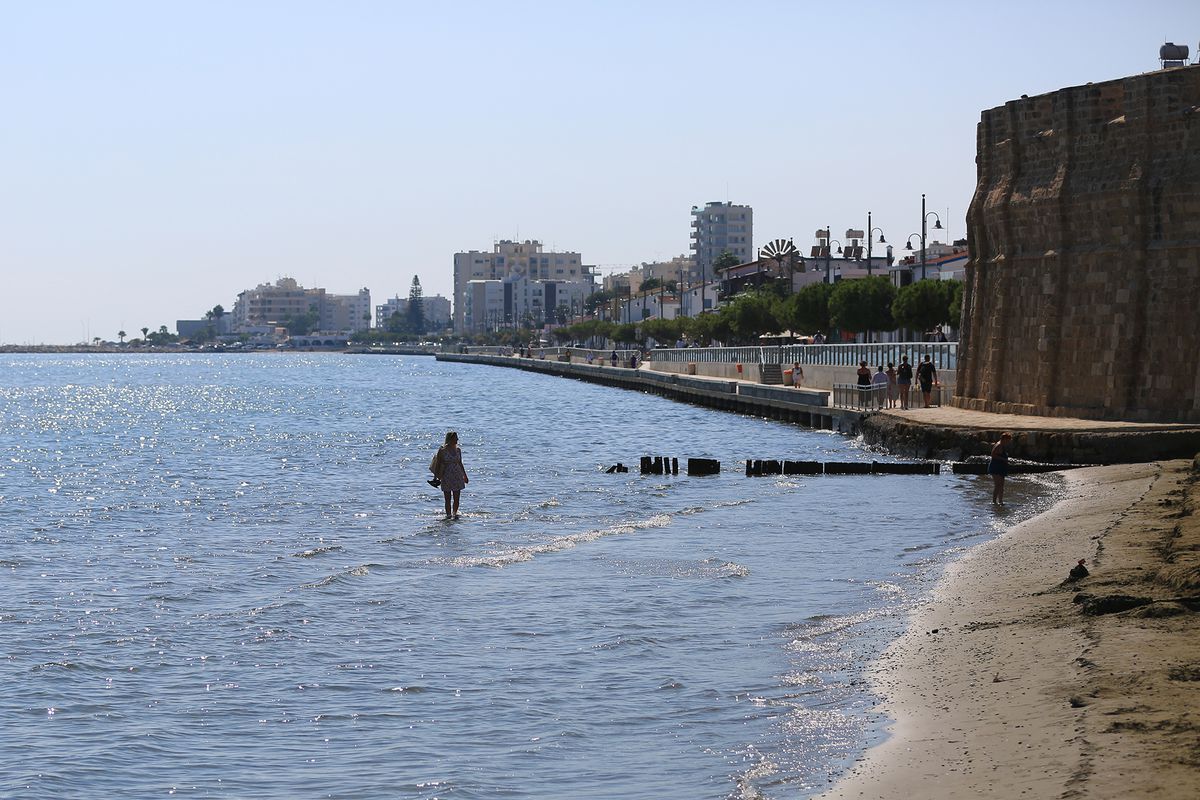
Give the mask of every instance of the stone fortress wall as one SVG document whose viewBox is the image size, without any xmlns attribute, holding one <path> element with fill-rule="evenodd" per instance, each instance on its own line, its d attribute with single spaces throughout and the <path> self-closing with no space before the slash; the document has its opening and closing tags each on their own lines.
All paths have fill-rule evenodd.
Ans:
<svg viewBox="0 0 1200 800">
<path fill-rule="evenodd" d="M 1156 422 L 1200 422 L 1200 65 L 1165 70 L 1016 100 L 984 112 L 977 133 L 977 185 L 967 217 L 971 254 L 965 285 L 955 406 L 997 412 Z"/>
</svg>

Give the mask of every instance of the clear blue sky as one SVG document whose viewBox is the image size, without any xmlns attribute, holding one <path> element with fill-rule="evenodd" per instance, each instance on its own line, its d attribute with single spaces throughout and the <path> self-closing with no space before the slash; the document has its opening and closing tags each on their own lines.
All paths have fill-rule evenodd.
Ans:
<svg viewBox="0 0 1200 800">
<path fill-rule="evenodd" d="M 864 227 L 868 209 L 893 243 L 919 230 L 921 192 L 959 238 L 974 185 L 975 128 L 981 111 L 1014 98 L 1155 69 L 1162 42 L 1200 44 L 1200 2 L 857 2 L 449 2 L 129 2 L 0 0 L 0 147 L 0 343 L 69 343 L 192 319 L 219 303 L 230 309 L 238 291 L 284 275 L 343 294 L 368 286 L 375 302 L 406 292 L 415 273 L 429 294 L 450 295 L 453 252 L 489 248 L 495 238 L 534 238 L 612 269 L 687 252 L 690 206 L 724 198 L 754 206 L 756 247 L 782 236 L 807 246 L 816 227 Z"/>
</svg>

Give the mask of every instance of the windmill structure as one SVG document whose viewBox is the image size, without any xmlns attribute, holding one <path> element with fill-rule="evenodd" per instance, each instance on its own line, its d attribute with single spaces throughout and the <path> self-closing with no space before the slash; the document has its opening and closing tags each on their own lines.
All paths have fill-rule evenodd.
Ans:
<svg viewBox="0 0 1200 800">
<path fill-rule="evenodd" d="M 780 276 L 784 276 L 783 266 L 786 261 L 788 265 L 787 280 L 788 289 L 790 293 L 792 282 L 792 274 L 796 271 L 799 254 L 792 240 L 779 238 L 769 242 L 759 250 L 759 259 L 771 259 L 776 262 Z M 798 267 L 803 271 L 803 262 L 801 261 Z"/>
</svg>

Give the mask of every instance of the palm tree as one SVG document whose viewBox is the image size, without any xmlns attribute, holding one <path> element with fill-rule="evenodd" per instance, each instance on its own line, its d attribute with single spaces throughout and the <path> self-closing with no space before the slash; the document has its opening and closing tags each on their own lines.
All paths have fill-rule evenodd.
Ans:
<svg viewBox="0 0 1200 800">
<path fill-rule="evenodd" d="M 148 337 L 149 331 L 150 330 L 148 327 L 144 327 L 140 329 L 143 334 L 143 342 L 145 342 L 147 335 Z"/>
<path fill-rule="evenodd" d="M 124 330 L 120 330 L 118 333 L 119 342 L 123 345 L 124 343 L 124 339 L 127 335 Z"/>
</svg>

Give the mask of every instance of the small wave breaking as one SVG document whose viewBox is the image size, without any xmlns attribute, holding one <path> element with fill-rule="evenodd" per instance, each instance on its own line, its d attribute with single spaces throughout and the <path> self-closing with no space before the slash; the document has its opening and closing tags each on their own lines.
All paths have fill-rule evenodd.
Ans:
<svg viewBox="0 0 1200 800">
<path fill-rule="evenodd" d="M 500 568 L 528 561 L 538 556 L 556 553 L 571 549 L 580 545 L 610 536 L 632 534 L 641 530 L 666 527 L 671 521 L 671 516 L 667 514 L 657 514 L 646 519 L 552 538 L 542 543 L 497 551 L 486 555 L 466 555 L 450 559 L 447 563 L 456 567 L 476 567 L 480 566 Z"/>
</svg>

